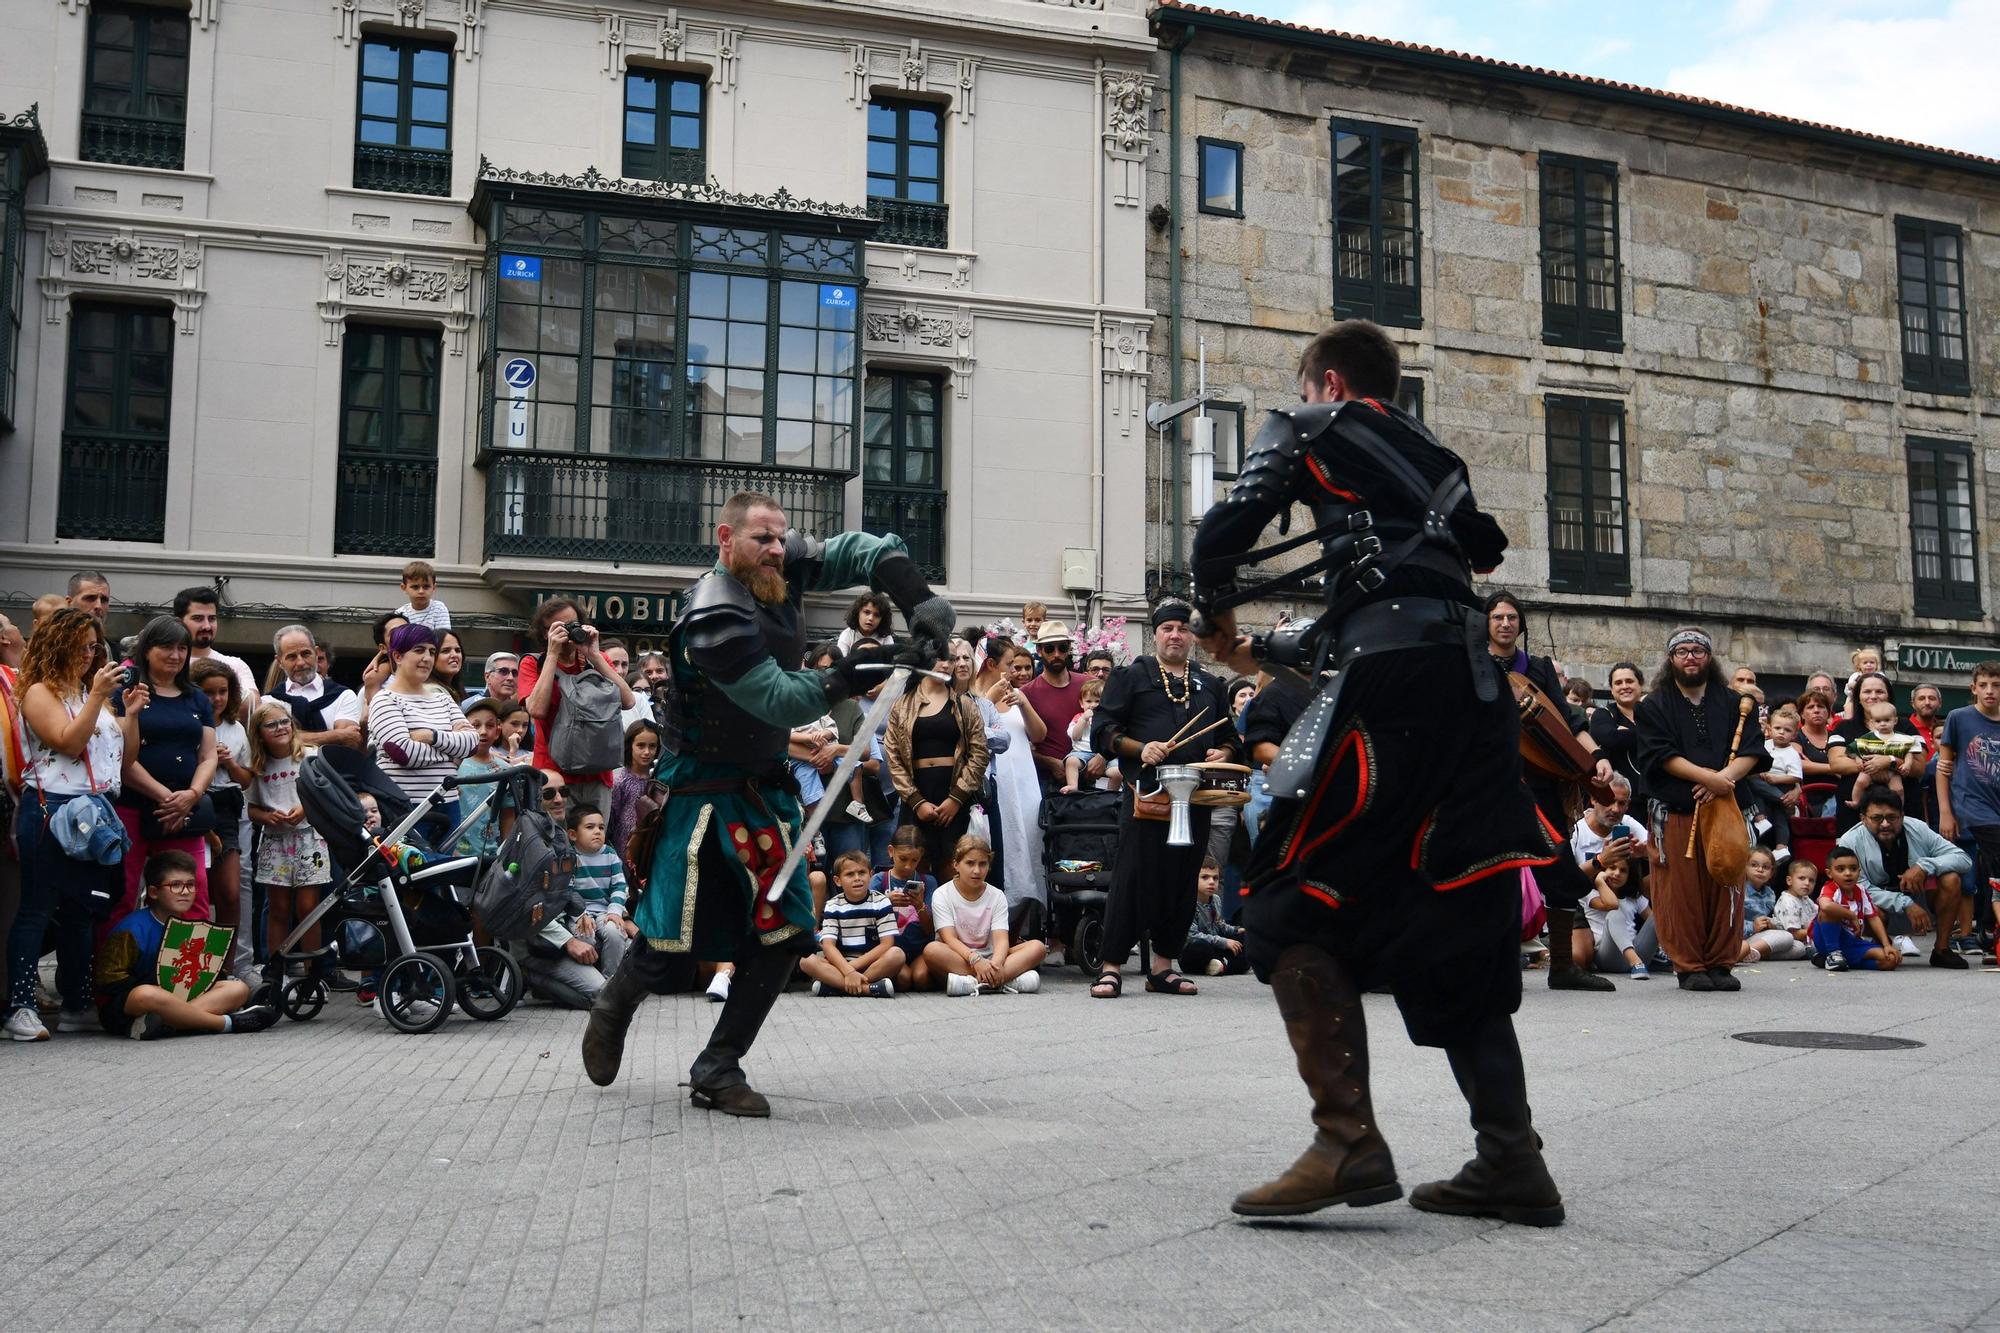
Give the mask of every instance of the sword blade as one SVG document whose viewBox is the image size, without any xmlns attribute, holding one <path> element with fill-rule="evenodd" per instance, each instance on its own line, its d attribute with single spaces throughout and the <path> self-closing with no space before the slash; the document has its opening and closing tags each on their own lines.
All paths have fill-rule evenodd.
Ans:
<svg viewBox="0 0 2000 1333">
<path fill-rule="evenodd" d="M 810 815 L 766 894 L 767 901 L 775 904 L 780 900 L 788 883 L 802 862 L 811 844 L 860 763 L 889 709 L 904 690 L 912 671 L 905 666 L 892 673 L 866 714 L 850 746 L 826 784 L 825 793 Z"/>
</svg>

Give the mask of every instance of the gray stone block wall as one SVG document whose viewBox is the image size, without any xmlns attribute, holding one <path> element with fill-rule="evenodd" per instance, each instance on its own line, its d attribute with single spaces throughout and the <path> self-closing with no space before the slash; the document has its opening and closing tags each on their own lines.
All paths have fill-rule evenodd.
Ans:
<svg viewBox="0 0 2000 1333">
<path fill-rule="evenodd" d="M 1847 647 L 1894 638 L 1989 642 L 2000 624 L 1988 533 L 2000 526 L 1992 482 L 2000 455 L 2000 180 L 1952 171 L 1610 103 L 1202 33 L 1182 55 L 1182 393 L 1194 392 L 1196 338 L 1207 335 L 1210 389 L 1249 405 L 1245 431 L 1254 435 L 1260 412 L 1293 398 L 1295 358 L 1309 336 L 1332 321 L 1330 119 L 1343 116 L 1418 129 L 1423 327 L 1392 331 L 1423 388 L 1426 421 L 1471 464 L 1476 490 L 1515 543 L 1496 580 L 1544 605 L 1536 642 L 1594 680 L 1623 656 L 1655 657 L 1665 626 L 1690 617 L 1712 625 L 1724 650 L 1768 672 L 1795 673 L 1844 660 Z M 1625 408 L 1630 597 L 1549 593 L 1544 400 L 1551 393 L 1609 399 Z M 1604 353 L 1546 345 L 1541 337 L 1539 153 L 1550 151 L 1617 162 L 1624 350 Z M 1964 229 L 1974 393 L 1947 398 L 1902 389 L 1894 220 L 1900 214 L 1952 222 Z M 1983 620 L 1925 620 L 1914 614 L 1906 448 L 1913 435 L 1974 444 Z M 1194 139 L 1204 135 L 1244 143 L 1244 219 L 1197 213 Z M 1155 397 L 1167 397 L 1171 334 L 1166 231 L 1149 231 Z M 1168 62 L 1157 60 L 1162 105 L 1147 198 L 1166 202 Z M 1150 521 L 1166 523 L 1153 485 Z"/>
</svg>

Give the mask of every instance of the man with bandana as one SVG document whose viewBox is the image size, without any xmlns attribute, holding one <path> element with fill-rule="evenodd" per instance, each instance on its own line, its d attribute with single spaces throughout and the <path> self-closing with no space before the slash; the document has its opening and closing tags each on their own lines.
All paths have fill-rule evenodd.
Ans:
<svg viewBox="0 0 2000 1333">
<path fill-rule="evenodd" d="M 1235 761 L 1240 740 L 1230 718 L 1222 680 L 1190 663 L 1192 609 L 1182 600 L 1162 602 L 1151 616 L 1156 651 L 1112 672 L 1095 714 L 1091 745 L 1098 754 L 1118 761 L 1127 779 L 1120 811 L 1118 849 L 1106 902 L 1101 971 L 1090 991 L 1095 998 L 1116 998 L 1122 991 L 1121 967 L 1141 939 L 1149 939 L 1153 950 L 1145 989 L 1163 994 L 1194 995 L 1197 987 L 1172 967 L 1192 924 L 1201 863 L 1208 844 L 1209 808 L 1195 805 L 1190 812 L 1193 835 L 1190 846 L 1170 846 L 1166 819 L 1138 817 L 1139 793 L 1155 789 L 1158 765 Z M 1170 748 L 1168 742 L 1185 730 L 1191 738 Z"/>
<path fill-rule="evenodd" d="M 1252 851 L 1240 921 L 1252 967 L 1271 987 L 1311 1100 L 1315 1138 L 1285 1173 L 1237 1197 L 1236 1213 L 1266 1217 L 1388 1202 L 1402 1196 L 1392 1156 L 1373 1114 L 1362 991 L 1389 988 L 1414 1043 L 1443 1048 L 1476 1130 L 1476 1155 L 1453 1178 L 1417 1186 L 1410 1199 L 1418 1209 L 1550 1227 L 1565 1219 L 1562 1199 L 1542 1156 L 1511 1016 L 1520 1004 L 1521 867 L 1546 864 L 1562 851 L 1522 785 L 1518 712 L 1493 658 L 1472 577 L 1501 563 L 1507 536 L 1474 499 L 1464 463 L 1394 402 L 1402 369 L 1395 345 L 1375 324 L 1349 320 L 1312 339 L 1298 367 L 1302 405 L 1273 411 L 1249 451 L 1231 494 L 1205 514 L 1191 553 L 1205 648 L 1230 670 L 1289 672 L 1311 697 L 1279 747 L 1266 779 L 1274 799 Z M 1323 573 L 1325 611 L 1260 640 L 1237 637 L 1233 608 Z M 1238 585 L 1239 571 L 1306 543 L 1318 543 L 1320 558 L 1261 583 Z M 1298 503 L 1310 506 L 1314 529 L 1257 549 L 1263 529 Z"/>
<path fill-rule="evenodd" d="M 834 703 L 873 688 L 891 662 L 927 667 L 944 657 L 956 614 L 922 579 L 899 536 L 842 533 L 822 542 L 791 531 L 781 506 L 768 495 L 745 491 L 729 498 L 718 515 L 718 564 L 689 590 L 683 613 L 669 635 L 670 682 L 660 688 L 663 751 L 654 776 L 670 789 L 634 921 L 642 938 L 597 995 L 581 1045 L 585 1072 L 600 1087 L 616 1080 L 630 1021 L 646 994 L 688 989 L 697 961 L 736 964 L 729 997 L 689 1077 L 693 1105 L 738 1116 L 768 1117 L 769 1100 L 749 1086 L 741 1065 L 784 982 L 815 940 L 812 898 L 803 863 L 773 904 L 766 896 L 804 822 L 799 793 L 786 760 L 790 732 L 824 715 Z M 909 647 L 893 659 L 888 650 L 860 650 L 825 671 L 800 670 L 806 644 L 800 603 L 806 591 L 833 591 L 866 583 L 894 600 L 910 627 Z"/>
</svg>

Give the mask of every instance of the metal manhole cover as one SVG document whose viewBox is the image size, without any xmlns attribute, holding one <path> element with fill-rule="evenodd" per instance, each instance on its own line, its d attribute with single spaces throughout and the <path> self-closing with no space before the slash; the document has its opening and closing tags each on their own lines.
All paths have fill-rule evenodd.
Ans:
<svg viewBox="0 0 2000 1333">
<path fill-rule="evenodd" d="M 1854 1033 L 1797 1031 L 1749 1032 L 1732 1034 L 1733 1039 L 1754 1044 L 1810 1049 L 1870 1051 L 1915 1049 L 1922 1048 L 1926 1043 L 1912 1039 Z"/>
</svg>

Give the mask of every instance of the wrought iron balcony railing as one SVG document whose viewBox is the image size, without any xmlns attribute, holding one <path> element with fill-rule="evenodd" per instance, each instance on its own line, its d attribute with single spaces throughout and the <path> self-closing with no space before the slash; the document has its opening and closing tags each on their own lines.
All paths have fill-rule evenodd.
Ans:
<svg viewBox="0 0 2000 1333">
<path fill-rule="evenodd" d="M 451 153 L 371 144 L 356 144 L 353 188 L 448 197 L 451 187 Z"/>
<path fill-rule="evenodd" d="M 627 143 L 624 149 L 622 174 L 628 179 L 657 180 L 669 183 L 703 184 L 707 180 L 705 149 L 664 147 Z"/>
<path fill-rule="evenodd" d="M 686 460 L 496 450 L 485 455 L 487 502 L 486 554 L 489 559 L 515 557 L 636 563 L 709 565 L 716 558 L 715 527 L 723 504 L 738 491 L 755 490 L 772 495 L 783 507 L 792 527 L 806 532 L 833 533 L 844 525 L 844 493 L 849 474 L 831 471 Z"/>
<path fill-rule="evenodd" d="M 872 239 L 877 243 L 943 249 L 948 243 L 949 210 L 947 205 L 883 198 L 869 198 L 868 212 L 883 223 Z"/>
<path fill-rule="evenodd" d="M 437 466 L 435 459 L 413 460 L 342 458 L 338 466 L 334 553 L 423 557 L 434 554 Z"/>
<path fill-rule="evenodd" d="M 81 119 L 80 157 L 84 160 L 180 171 L 184 167 L 185 126 L 183 122 L 111 113 L 85 111 Z"/>
<path fill-rule="evenodd" d="M 863 529 L 872 533 L 893 533 L 903 538 L 915 564 L 931 581 L 942 583 L 946 577 L 946 520 L 949 496 L 944 491 L 930 488 L 893 486 L 870 483 L 863 488 Z"/>
<path fill-rule="evenodd" d="M 163 542 L 168 445 L 164 439 L 66 433 L 62 441 L 57 524 L 57 537 L 146 542 Z"/>
</svg>

